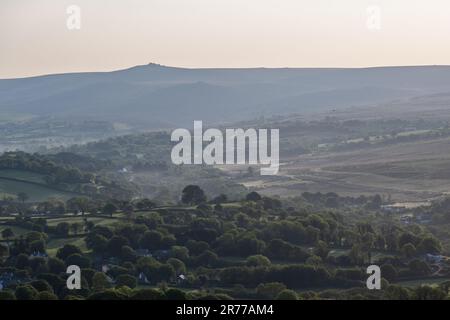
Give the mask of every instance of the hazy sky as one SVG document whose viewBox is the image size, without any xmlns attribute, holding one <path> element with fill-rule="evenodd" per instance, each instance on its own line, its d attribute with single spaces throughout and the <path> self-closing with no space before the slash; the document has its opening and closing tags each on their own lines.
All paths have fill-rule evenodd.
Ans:
<svg viewBox="0 0 450 320">
<path fill-rule="evenodd" d="M 174 66 L 196 67 L 349 67 L 395 65 L 450 64 L 450 1 L 444 0 L 219 0 L 0 0 L 0 78 L 18 77 L 41 74 L 81 71 L 98 71 L 118 69 L 151 62 Z M 70 5 L 78 5 L 81 10 L 81 30 L 68 30 L 66 23 L 68 16 L 65 9 Z M 377 19 L 375 10 L 366 11 L 371 5 L 380 8 L 381 18 Z M 375 29 L 379 20 L 381 29 Z"/>
</svg>

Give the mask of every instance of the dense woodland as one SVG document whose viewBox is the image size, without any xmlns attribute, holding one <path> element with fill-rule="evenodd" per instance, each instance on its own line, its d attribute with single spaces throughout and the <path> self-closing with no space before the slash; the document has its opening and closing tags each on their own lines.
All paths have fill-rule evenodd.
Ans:
<svg viewBox="0 0 450 320">
<path fill-rule="evenodd" d="M 203 189 L 193 184 L 184 188 L 178 204 L 167 206 L 145 198 L 126 201 L 94 199 L 79 197 L 66 201 L 54 200 L 33 204 L 9 200 L 3 201 L 2 208 L 2 229 L 0 281 L 3 288 L 0 292 L 0 299 L 283 299 L 443 299 L 447 297 L 450 283 L 443 281 L 437 286 L 402 286 L 402 281 L 432 276 L 435 271 L 425 256 L 442 254 L 442 243 L 420 224 L 403 225 L 381 210 L 382 200 L 380 196 L 351 198 L 331 193 L 304 193 L 297 197 L 283 200 L 263 196 L 253 191 L 238 201 L 231 201 L 224 194 L 208 200 Z M 382 272 L 382 290 L 367 290 L 365 268 L 372 263 L 380 264 Z M 66 286 L 66 269 L 70 264 L 82 267 L 82 290 L 68 290 Z M 50 253 L 46 244 L 57 239 L 66 243 Z M 24 231 L 17 235 L 15 229 Z"/>
</svg>

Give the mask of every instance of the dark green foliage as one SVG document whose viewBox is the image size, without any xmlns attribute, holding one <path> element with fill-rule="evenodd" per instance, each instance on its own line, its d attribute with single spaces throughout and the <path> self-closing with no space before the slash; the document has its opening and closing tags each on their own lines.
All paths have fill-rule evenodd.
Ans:
<svg viewBox="0 0 450 320">
<path fill-rule="evenodd" d="M 17 300 L 36 300 L 38 297 L 39 292 L 32 286 L 30 285 L 21 285 L 16 288 L 15 293 Z"/>
<path fill-rule="evenodd" d="M 187 298 L 185 292 L 184 292 L 181 290 L 173 288 L 171 288 L 164 292 L 164 294 L 166 299 L 171 300 L 186 300 Z"/>
<path fill-rule="evenodd" d="M 162 300 L 165 298 L 163 293 L 156 289 L 139 289 L 141 290 L 136 290 L 130 297 L 130 299 L 135 300 Z"/>
<path fill-rule="evenodd" d="M 189 185 L 184 188 L 182 192 L 182 196 L 181 201 L 186 204 L 192 204 L 196 205 L 206 201 L 206 197 L 203 190 L 198 186 L 194 185 Z"/>
<path fill-rule="evenodd" d="M 429 255 L 443 253 L 443 246 L 424 226 L 412 225 L 406 226 L 369 211 L 366 206 L 377 197 L 368 197 L 355 199 L 331 193 L 304 194 L 298 198 L 282 200 L 252 194 L 247 201 L 231 202 L 222 197 L 214 200 L 222 205 L 217 209 L 206 202 L 197 186 L 187 190 L 192 198 L 185 206 L 180 205 L 158 208 L 149 200 L 111 200 L 97 203 L 96 209 L 89 208 L 85 200 L 70 200 L 66 206 L 83 205 L 84 217 L 68 215 L 58 218 L 58 224 L 47 224 L 47 217 L 34 217 L 20 216 L 8 221 L 11 226 L 28 230 L 20 237 L 7 231 L 3 233 L 3 238 L 11 238 L 0 255 L 0 276 L 13 277 L 12 285 L 1 291 L 0 299 L 52 300 L 62 299 L 120 300 L 135 299 L 150 300 L 171 299 L 228 299 L 232 298 L 259 299 L 443 299 L 448 291 L 447 286 L 406 289 L 402 286 L 388 284 L 419 277 L 430 277 L 438 262 L 431 261 L 442 257 Z M 365 269 L 369 262 L 381 266 L 383 291 L 363 290 L 368 276 Z M 66 288 L 67 265 L 78 265 L 82 270 L 82 289 L 74 293 Z M 47 244 L 53 241 L 68 243 L 58 249 L 55 257 L 47 257 Z M 115 207 L 114 212 L 122 211 L 115 217 L 100 215 L 99 210 L 109 204 Z M 88 251 L 70 243 L 78 243 L 83 238 Z M 315 292 L 306 292 L 304 288 L 312 288 Z M 98 223 L 98 218 L 108 223 Z M 138 206 L 144 211 L 136 212 Z M 200 199 L 198 206 L 192 205 Z"/>
<path fill-rule="evenodd" d="M 58 258 L 62 260 L 66 260 L 70 255 L 75 254 L 81 254 L 81 250 L 77 247 L 73 245 L 69 244 L 67 244 L 62 247 L 63 248 L 58 249 L 56 256 Z"/>
<path fill-rule="evenodd" d="M 133 289 L 134 288 L 137 286 L 137 281 L 135 277 L 127 274 L 121 274 L 123 275 L 119 275 L 116 280 L 116 286 L 126 286 Z"/>
<path fill-rule="evenodd" d="M 262 199 L 262 198 L 258 193 L 253 191 L 254 192 L 250 192 L 252 193 L 247 194 L 246 199 L 248 201 L 258 201 Z"/>
</svg>

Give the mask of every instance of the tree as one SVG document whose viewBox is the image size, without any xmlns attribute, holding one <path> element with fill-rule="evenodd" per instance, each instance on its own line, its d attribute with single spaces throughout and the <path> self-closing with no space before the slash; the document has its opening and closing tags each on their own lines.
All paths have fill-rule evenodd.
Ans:
<svg viewBox="0 0 450 320">
<path fill-rule="evenodd" d="M 127 218 L 127 219 L 131 221 L 133 217 L 134 209 L 133 205 L 131 204 L 129 204 L 125 206 L 123 210 Z"/>
<path fill-rule="evenodd" d="M 160 249 L 162 244 L 163 235 L 159 232 L 154 230 L 150 231 L 146 231 L 142 237 L 140 241 L 140 245 L 141 247 L 149 250 L 153 250 Z"/>
<path fill-rule="evenodd" d="M 2 257 L 6 257 L 7 256 L 9 252 L 8 247 L 4 246 L 5 245 L 0 244 L 0 262 Z"/>
<path fill-rule="evenodd" d="M 84 230 L 88 232 L 92 231 L 92 230 L 95 226 L 94 222 L 93 221 L 89 221 L 86 217 L 84 220 Z"/>
<path fill-rule="evenodd" d="M 92 280 L 92 289 L 95 291 L 101 291 L 106 289 L 110 287 L 110 284 L 107 277 L 104 273 L 100 272 L 96 272 L 93 277 Z"/>
<path fill-rule="evenodd" d="M 286 289 L 282 291 L 276 296 L 276 300 L 298 300 L 298 297 L 296 292 L 292 290 Z"/>
<path fill-rule="evenodd" d="M 415 246 L 411 243 L 406 243 L 402 248 L 401 250 L 403 254 L 406 258 L 410 258 L 416 255 L 416 250 Z"/>
<path fill-rule="evenodd" d="M 76 235 L 82 228 L 82 225 L 79 223 L 72 223 L 70 226 L 70 231 L 71 229 L 72 233 Z"/>
<path fill-rule="evenodd" d="M 398 273 L 395 267 L 390 264 L 385 264 L 380 267 L 382 277 L 389 281 L 390 282 L 392 282 L 396 280 Z"/>
<path fill-rule="evenodd" d="M 135 250 L 129 246 L 125 246 L 127 245 L 121 247 L 120 258 L 125 261 L 133 262 L 137 259 L 137 255 Z"/>
<path fill-rule="evenodd" d="M 257 192 L 253 191 L 246 195 L 246 200 L 249 201 L 258 201 L 262 199 L 262 198 Z"/>
<path fill-rule="evenodd" d="M 81 254 L 76 253 L 71 255 L 66 258 L 66 264 L 69 265 L 76 265 L 80 267 L 81 268 L 89 268 L 91 263 L 90 259 L 81 255 Z"/>
<path fill-rule="evenodd" d="M 446 293 L 441 289 L 437 287 L 433 287 L 425 285 L 423 285 L 416 288 L 414 294 L 414 299 L 417 300 L 441 300 L 445 299 L 446 295 Z"/>
<path fill-rule="evenodd" d="M 168 282 L 172 281 L 176 275 L 174 268 L 169 264 L 159 264 L 153 268 L 154 272 L 153 273 L 153 279 L 156 283 L 159 282 L 163 281 Z"/>
<path fill-rule="evenodd" d="M 432 237 L 427 237 L 423 239 L 422 240 L 418 246 L 418 249 L 423 253 L 439 254 L 442 250 L 441 244 L 440 243 L 436 238 Z"/>
<path fill-rule="evenodd" d="M 408 289 L 404 287 L 396 285 L 389 285 L 385 291 L 384 296 L 385 299 L 390 300 L 409 300 L 410 298 L 410 293 Z"/>
<path fill-rule="evenodd" d="M 66 222 L 61 222 L 57 224 L 55 230 L 57 234 L 61 237 L 67 237 L 69 233 L 70 229 L 70 224 Z"/>
<path fill-rule="evenodd" d="M 331 208 L 338 208 L 339 206 L 339 198 L 337 197 L 328 197 L 325 202 L 325 206 Z"/>
<path fill-rule="evenodd" d="M 30 282 L 32 283 L 29 284 L 34 287 L 37 291 L 42 292 L 44 291 L 53 292 L 53 288 L 51 286 L 46 280 L 41 279 Z"/>
<path fill-rule="evenodd" d="M 209 249 L 210 249 L 210 247 L 208 243 L 203 241 L 198 241 L 190 239 L 186 242 L 186 246 L 188 250 L 191 255 L 198 255 L 204 252 Z"/>
<path fill-rule="evenodd" d="M 173 246 L 171 249 L 171 256 L 174 258 L 176 258 L 182 261 L 187 261 L 189 258 L 189 251 L 186 247 L 180 246 Z"/>
<path fill-rule="evenodd" d="M 58 298 L 54 293 L 47 291 L 41 291 L 43 292 L 39 292 L 37 299 L 40 300 L 58 300 Z"/>
<path fill-rule="evenodd" d="M 373 209 L 379 209 L 381 207 L 382 203 L 382 199 L 380 195 L 378 194 L 376 194 L 372 199 L 370 203 L 368 203 L 368 208 Z"/>
<path fill-rule="evenodd" d="M 108 203 L 103 207 L 102 211 L 103 213 L 112 217 L 113 214 L 117 211 L 117 207 L 115 205 L 111 203 Z"/>
<path fill-rule="evenodd" d="M 136 287 L 137 285 L 137 281 L 135 277 L 128 274 L 121 274 L 123 275 L 119 275 L 116 280 L 116 286 L 118 287 L 122 286 L 126 286 L 132 289 Z"/>
<path fill-rule="evenodd" d="M 27 195 L 25 192 L 19 192 L 17 195 L 18 200 L 22 202 L 23 203 L 29 199 L 28 193 Z"/>
<path fill-rule="evenodd" d="M 322 258 L 322 259 L 326 259 L 330 250 L 325 242 L 320 240 L 314 249 L 314 254 Z"/>
<path fill-rule="evenodd" d="M 257 286 L 256 291 L 258 295 L 266 299 L 273 299 L 281 292 L 286 289 L 286 286 L 282 283 L 276 282 L 273 282 L 269 283 L 262 283 Z"/>
<path fill-rule="evenodd" d="M 145 211 L 150 210 L 156 206 L 156 204 L 147 198 L 146 198 L 139 200 L 136 204 L 136 208 L 141 211 Z"/>
<path fill-rule="evenodd" d="M 54 274 L 58 274 L 62 273 L 66 271 L 66 267 L 65 262 L 58 258 L 49 258 L 47 262 L 48 267 L 50 272 Z"/>
<path fill-rule="evenodd" d="M 5 240 L 9 241 L 9 239 L 13 238 L 15 235 L 12 229 L 11 228 L 7 228 L 5 229 L 1 232 L 2 238 L 7 239 Z"/>
<path fill-rule="evenodd" d="M 108 300 L 106 301 L 113 300 L 127 300 L 128 296 L 124 294 L 121 290 L 111 289 L 107 289 L 93 294 L 88 297 L 88 300 Z"/>
<path fill-rule="evenodd" d="M 50 198 L 49 200 L 42 202 L 37 205 L 37 210 L 42 213 L 59 214 L 64 214 L 66 210 L 66 205 L 62 200 L 54 199 Z"/>
<path fill-rule="evenodd" d="M 186 300 L 186 293 L 179 289 L 171 288 L 165 291 L 165 296 L 167 300 Z"/>
<path fill-rule="evenodd" d="M 167 261 L 167 263 L 173 267 L 177 275 L 182 274 L 186 272 L 186 267 L 184 263 L 180 260 L 176 258 L 169 258 Z"/>
<path fill-rule="evenodd" d="M 197 265 L 204 267 L 210 267 L 214 266 L 217 262 L 218 261 L 218 257 L 217 254 L 212 251 L 208 250 L 206 250 L 206 251 L 199 255 L 195 260 Z"/>
<path fill-rule="evenodd" d="M 88 248 L 88 249 L 92 249 L 96 254 L 104 254 L 108 245 L 108 239 L 102 235 L 95 233 L 90 233 L 86 238 L 86 244 Z"/>
<path fill-rule="evenodd" d="M 271 261 L 266 256 L 257 254 L 259 255 L 255 255 L 249 256 L 246 260 L 246 265 L 252 267 L 265 266 L 267 267 L 271 265 Z"/>
<path fill-rule="evenodd" d="M 412 274 L 415 275 L 420 276 L 429 274 L 431 271 L 431 270 L 427 264 L 427 263 L 423 261 L 418 259 L 415 259 L 411 261 L 408 266 Z"/>
<path fill-rule="evenodd" d="M 80 254 L 82 253 L 80 249 L 76 246 L 71 244 L 67 244 L 62 247 L 63 248 L 58 249 L 56 256 L 58 258 L 65 261 L 67 258 L 68 257 L 73 254 Z"/>
<path fill-rule="evenodd" d="M 201 203 L 206 201 L 206 196 L 203 191 L 199 186 L 195 185 L 187 185 L 182 191 L 182 196 L 181 201 L 185 204 L 193 205 L 197 205 Z"/>
<path fill-rule="evenodd" d="M 236 255 L 245 256 L 261 253 L 265 247 L 265 243 L 261 240 L 257 239 L 256 236 L 252 235 L 245 235 L 236 240 Z"/>
<path fill-rule="evenodd" d="M 113 257 L 118 257 L 121 255 L 121 251 L 123 246 L 127 246 L 130 244 L 129 243 L 128 239 L 122 236 L 113 236 L 108 242 L 106 251 Z"/>
<path fill-rule="evenodd" d="M 16 263 L 15 261 L 16 268 L 20 269 L 24 269 L 28 267 L 29 266 L 29 262 L 28 255 L 21 253 L 16 258 Z"/>
<path fill-rule="evenodd" d="M 88 198 L 84 197 L 77 197 L 75 198 L 69 199 L 67 202 L 67 206 L 69 210 L 78 211 L 79 211 L 83 214 L 81 215 L 84 216 L 86 211 L 88 211 L 90 203 Z"/>
<path fill-rule="evenodd" d="M 21 285 L 16 288 L 15 295 L 18 301 L 19 300 L 36 300 L 38 297 L 39 292 L 33 287 L 30 285 Z"/>
<path fill-rule="evenodd" d="M 417 246 L 419 243 L 421 239 L 419 237 L 412 233 L 408 232 L 403 232 L 405 233 L 402 233 L 398 240 L 398 244 L 399 248 L 402 248 L 404 245 L 409 243 L 415 245 L 413 246 Z"/>
<path fill-rule="evenodd" d="M 149 289 L 141 289 L 134 292 L 131 296 L 131 300 L 160 300 L 164 299 L 164 297 L 163 293 L 159 290 L 155 289 Z"/>
<path fill-rule="evenodd" d="M 349 253 L 349 257 L 351 260 L 353 264 L 359 265 L 363 263 L 364 258 L 363 258 L 360 246 L 356 245 L 353 245 Z"/>
<path fill-rule="evenodd" d="M 323 259 L 320 257 L 316 255 L 312 255 L 307 259 L 305 263 L 309 265 L 318 266 L 322 264 L 323 263 Z"/>
<path fill-rule="evenodd" d="M 221 194 L 215 197 L 215 198 L 211 200 L 211 203 L 215 204 L 219 204 L 224 203 L 228 201 L 228 199 L 227 195 L 223 194 Z"/>
</svg>

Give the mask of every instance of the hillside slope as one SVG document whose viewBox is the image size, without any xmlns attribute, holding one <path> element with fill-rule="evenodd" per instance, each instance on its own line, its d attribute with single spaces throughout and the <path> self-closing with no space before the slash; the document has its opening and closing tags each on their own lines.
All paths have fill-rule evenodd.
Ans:
<svg viewBox="0 0 450 320">
<path fill-rule="evenodd" d="M 276 69 L 257 68 L 253 69 L 185 69 L 150 64 L 112 72 L 60 74 L 18 79 L 0 80 L 0 114 L 10 113 L 76 119 L 96 119 L 155 128 L 190 125 L 193 120 L 200 119 L 212 123 L 254 118 L 255 114 L 269 116 L 279 114 L 321 112 L 353 106 L 375 105 L 383 102 L 450 91 L 450 66 L 394 67 L 355 69 L 284 68 Z"/>
</svg>

